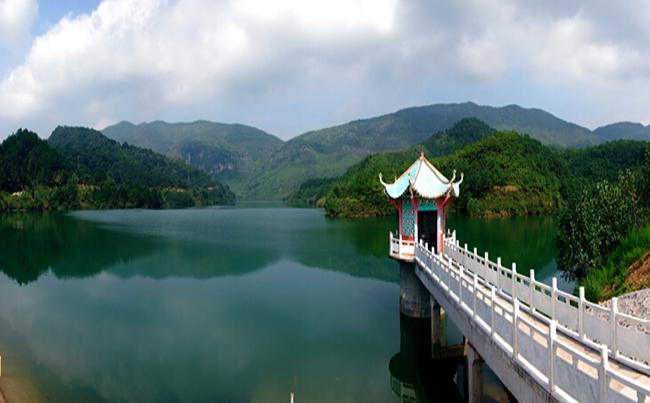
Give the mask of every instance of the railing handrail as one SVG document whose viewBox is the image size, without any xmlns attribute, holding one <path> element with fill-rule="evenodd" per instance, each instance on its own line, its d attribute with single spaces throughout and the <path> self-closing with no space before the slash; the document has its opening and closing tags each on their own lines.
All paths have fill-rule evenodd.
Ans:
<svg viewBox="0 0 650 403">
<path fill-rule="evenodd" d="M 567 335 L 567 329 L 563 329 L 556 318 L 547 318 L 533 306 L 525 306 L 526 301 L 509 295 L 504 289 L 498 288 L 499 298 L 512 301 L 511 307 L 504 306 L 496 297 L 497 286 L 458 262 L 454 265 L 451 257 L 447 255 L 448 261 L 419 242 L 415 249 L 415 259 L 419 266 L 439 284 L 444 292 L 474 321 L 495 340 L 500 347 L 511 354 L 514 360 L 545 386 L 555 396 L 562 400 L 577 399 L 589 392 L 587 386 L 593 386 L 593 376 L 586 376 L 583 384 L 574 384 L 556 376 L 559 369 L 566 371 L 567 365 L 573 370 L 585 373 L 576 363 L 580 361 L 598 372 L 596 398 L 605 401 L 613 393 L 616 399 L 622 392 L 613 388 L 609 381 L 614 380 L 631 389 L 636 396 L 636 401 L 643 401 L 643 396 L 650 396 L 650 387 L 630 378 L 609 365 L 608 347 L 602 344 L 588 343 L 586 339 L 576 339 L 581 343 L 600 352 L 600 359 L 588 356 L 557 336 L 557 331 Z M 547 340 L 545 348 L 532 338 L 519 340 L 520 336 L 525 336 L 519 327 L 519 323 L 525 323 L 527 327 Z M 495 316 L 501 316 L 507 327 L 510 322 L 506 319 L 506 313 L 513 318 L 510 333 L 511 342 L 507 340 L 508 334 L 502 332 L 495 324 Z M 549 324 L 548 333 L 518 313 L 523 311 L 535 319 L 544 318 L 543 322 Z M 531 353 L 527 350 L 535 348 L 547 350 L 546 357 L 540 362 L 539 356 L 524 356 Z M 489 321 L 477 307 L 479 303 L 486 307 L 489 300 Z M 558 348 L 570 356 L 572 364 L 566 362 L 566 357 L 560 357 L 557 353 Z M 537 285 L 533 274 L 529 284 L 532 288 Z M 482 291 L 477 285 L 489 288 L 490 292 Z M 556 281 L 552 282 L 551 290 L 556 289 Z M 477 295 L 480 291 L 483 296 L 479 302 Z M 543 367 L 539 368 L 534 365 L 535 360 Z M 496 312 L 495 306 L 499 306 L 501 313 Z M 562 298 L 566 298 L 566 293 L 562 293 Z M 529 343 L 538 343 L 537 347 Z M 561 302 L 567 306 L 571 303 Z M 476 287 L 474 292 L 470 288 Z M 557 297 L 557 293 L 552 294 Z"/>
<path fill-rule="evenodd" d="M 592 342 L 599 345 L 606 344 L 610 349 L 613 356 L 618 358 L 622 353 L 627 364 L 634 366 L 646 373 L 650 373 L 650 341 L 646 349 L 628 348 L 629 351 L 622 351 L 616 337 L 612 336 L 622 327 L 629 331 L 647 334 L 650 338 L 650 320 L 619 312 L 617 308 L 617 299 L 613 297 L 611 306 L 607 307 L 591 302 L 584 298 L 584 288 L 580 287 L 579 292 L 582 297 L 577 297 L 542 282 L 535 280 L 533 270 L 528 278 L 515 270 L 515 278 L 529 280 L 530 284 L 531 295 L 536 295 L 532 286 L 555 293 L 555 298 L 551 298 L 551 308 L 549 312 L 540 307 L 532 306 L 554 319 L 558 319 L 554 309 L 557 303 L 557 296 L 562 296 L 568 302 L 559 302 L 575 311 L 575 323 L 580 322 L 578 318 L 585 315 L 594 316 L 586 308 L 591 309 L 600 313 L 608 316 L 606 321 L 610 323 L 612 335 L 606 339 L 602 336 L 595 335 L 583 326 L 578 326 L 577 334 L 580 341 Z M 454 235 L 444 241 L 445 253 L 449 254 L 450 250 L 463 254 L 475 260 L 482 259 L 489 262 L 487 256 L 481 257 L 476 252 L 476 248 L 471 252 L 467 247 L 461 248 Z M 622 320 L 633 321 L 635 326 L 631 328 L 618 323 Z M 502 269 L 506 276 L 512 276 L 513 270 L 499 265 Z M 571 325 L 560 320 L 559 324 L 566 329 L 571 329 Z M 513 293 L 505 290 L 501 285 L 497 284 L 499 290 L 508 294 Z M 638 329 L 640 325 L 648 328 L 646 332 Z M 519 299 L 516 288 L 513 295 Z M 571 305 L 570 301 L 574 302 L 576 306 Z M 642 354 L 637 357 L 633 354 Z M 529 301 L 522 300 L 525 304 Z M 553 278 L 554 284 L 557 279 Z"/>
</svg>

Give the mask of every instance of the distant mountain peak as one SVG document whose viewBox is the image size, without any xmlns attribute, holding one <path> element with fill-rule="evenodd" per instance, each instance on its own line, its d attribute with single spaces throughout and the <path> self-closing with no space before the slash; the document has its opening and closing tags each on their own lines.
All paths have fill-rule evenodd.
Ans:
<svg viewBox="0 0 650 403">
<path fill-rule="evenodd" d="M 621 139 L 634 140 L 650 141 L 650 125 L 646 126 L 640 123 L 636 122 L 622 121 L 602 126 L 593 131 L 594 133 L 604 141 L 609 141 Z"/>
</svg>

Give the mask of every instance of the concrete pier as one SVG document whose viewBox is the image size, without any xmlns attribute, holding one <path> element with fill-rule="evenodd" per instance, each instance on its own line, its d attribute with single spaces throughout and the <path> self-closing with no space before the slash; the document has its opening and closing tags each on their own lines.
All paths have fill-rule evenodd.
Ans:
<svg viewBox="0 0 650 403">
<path fill-rule="evenodd" d="M 483 360 L 471 343 L 467 342 L 466 345 L 468 377 L 468 403 L 481 403 L 483 396 Z"/>
<path fill-rule="evenodd" d="M 430 294 L 422 284 L 420 280 L 415 273 L 415 262 L 410 262 L 400 261 L 400 311 L 406 316 L 414 318 L 429 318 L 431 313 L 430 310 Z"/>
<path fill-rule="evenodd" d="M 433 297 L 430 297 L 431 321 L 431 343 L 432 359 L 441 359 L 442 329 L 441 307 Z"/>
</svg>

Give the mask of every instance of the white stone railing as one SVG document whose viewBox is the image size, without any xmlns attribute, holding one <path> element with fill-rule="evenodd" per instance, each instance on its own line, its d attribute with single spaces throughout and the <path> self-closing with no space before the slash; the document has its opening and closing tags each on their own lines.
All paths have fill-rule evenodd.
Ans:
<svg viewBox="0 0 650 403">
<path fill-rule="evenodd" d="M 490 261 L 486 252 L 483 256 L 478 255 L 475 248 L 471 252 L 465 244 L 462 248 L 454 235 L 445 239 L 445 254 L 459 264 L 495 285 L 500 290 L 519 300 L 535 311 L 543 313 L 547 317 L 558 322 L 559 327 L 570 336 L 595 348 L 599 348 L 602 343 L 609 347 L 611 356 L 650 375 L 650 321 L 620 313 L 617 308 L 617 299 L 613 298 L 609 308 L 587 301 L 584 297 L 584 289 L 580 287 L 578 297 L 557 289 L 557 282 L 554 277 L 550 286 L 535 280 L 535 273 L 532 269 L 528 277 L 517 272 L 515 263 L 511 270 L 502 266 L 500 257 L 496 262 Z"/>
<path fill-rule="evenodd" d="M 389 246 L 390 256 L 394 258 L 399 259 L 410 261 L 413 261 L 414 257 L 415 247 L 415 240 L 407 240 L 402 238 L 401 233 L 398 237 L 394 237 L 392 232 L 390 232 L 389 241 Z"/>
<path fill-rule="evenodd" d="M 415 249 L 415 260 L 424 272 L 432 278 L 451 300 L 457 304 L 464 312 L 525 370 L 559 400 L 568 401 L 617 401 L 644 402 L 650 395 L 650 387 L 626 375 L 615 366 L 610 365 L 609 355 L 613 355 L 617 361 L 624 357 L 597 341 L 611 336 L 619 349 L 628 343 L 622 340 L 631 333 L 621 333 L 619 328 L 609 328 L 609 332 L 599 332 L 600 321 L 599 316 L 604 308 L 568 294 L 556 289 L 556 280 L 551 287 L 534 280 L 534 273 L 529 277 L 523 276 L 510 269 L 502 268 L 499 258 L 496 264 L 460 246 L 453 236 L 445 241 L 444 251 L 446 256 L 437 255 L 425 245 L 418 244 Z M 636 331 L 633 336 L 647 347 L 650 342 L 650 336 Z M 639 319 L 621 315 L 612 309 L 614 322 L 633 319 L 636 324 Z M 637 368 L 642 370 L 646 364 L 626 358 L 635 363 Z M 598 352 L 595 356 L 586 352 L 594 350 Z M 576 313 L 574 318 L 572 308 L 581 314 Z M 601 311 L 588 312 L 597 308 Z M 579 348 L 582 343 L 585 348 Z"/>
</svg>

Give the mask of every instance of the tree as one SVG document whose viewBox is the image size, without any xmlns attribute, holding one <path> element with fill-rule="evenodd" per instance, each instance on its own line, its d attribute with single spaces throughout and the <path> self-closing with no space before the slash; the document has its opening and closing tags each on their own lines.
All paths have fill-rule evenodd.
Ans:
<svg viewBox="0 0 650 403">
<path fill-rule="evenodd" d="M 612 184 L 606 181 L 596 183 L 595 187 L 584 189 L 577 198 L 570 202 L 566 208 L 560 214 L 558 222 L 559 231 L 557 239 L 558 255 L 557 259 L 558 267 L 568 279 L 576 280 L 584 277 L 588 271 L 601 265 L 606 257 L 635 226 L 637 213 L 635 187 L 624 184 Z M 623 174 L 622 179 L 626 178 L 627 174 Z"/>
</svg>

